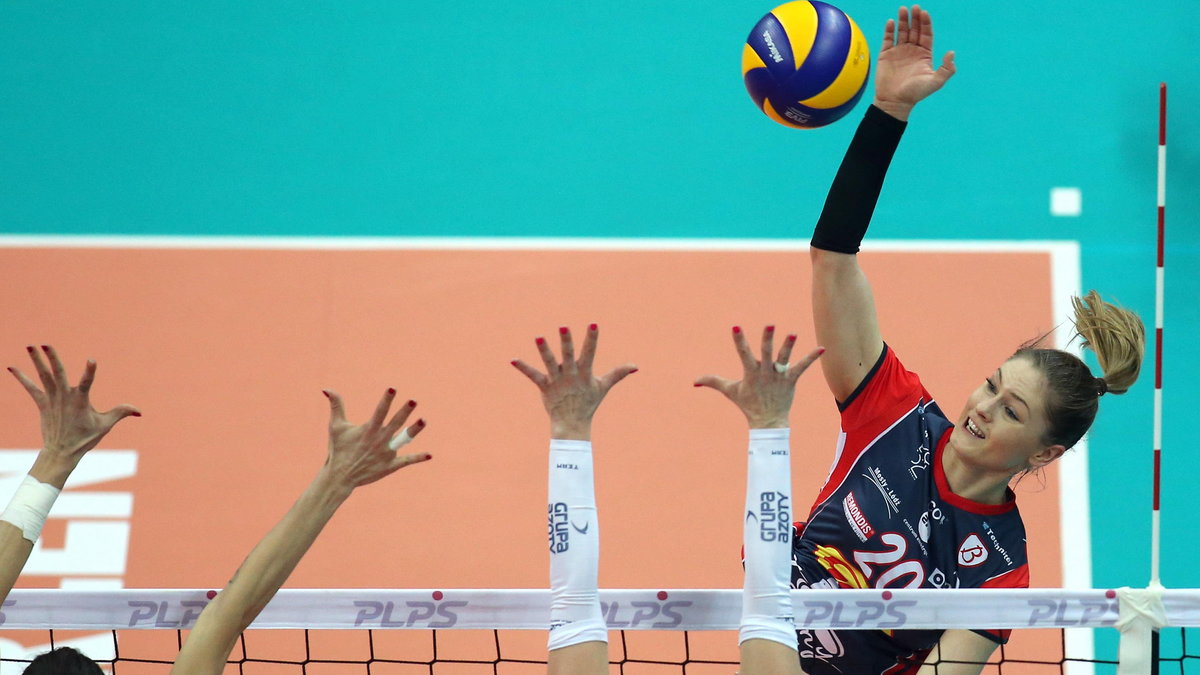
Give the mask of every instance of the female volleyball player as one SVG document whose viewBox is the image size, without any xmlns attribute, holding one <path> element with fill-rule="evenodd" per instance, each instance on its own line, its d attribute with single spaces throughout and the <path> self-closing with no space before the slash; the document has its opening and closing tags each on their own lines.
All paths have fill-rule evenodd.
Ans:
<svg viewBox="0 0 1200 675">
<path fill-rule="evenodd" d="M 397 449 L 415 438 L 425 426 L 423 419 L 404 427 L 416 404 L 409 400 L 387 420 L 396 392 L 389 388 L 366 423 L 356 426 L 347 422 L 341 397 L 327 390 L 331 411 L 327 457 L 315 478 L 283 518 L 250 553 L 227 586 L 202 611 L 176 659 L 172 672 L 182 675 L 216 675 L 222 673 L 237 638 L 275 594 L 339 507 L 357 487 L 377 481 L 408 465 L 432 459 L 428 454 L 397 455 Z M 0 524 L 0 573 L 4 573 L 4 595 L 9 591 L 31 549 L 51 502 L 75 465 L 122 417 L 141 414 L 131 406 L 120 406 L 106 413 L 95 413 L 87 399 L 96 368 L 90 361 L 77 387 L 70 386 L 64 369 L 53 349 L 44 347 L 50 367 L 45 366 L 34 349 L 29 349 L 45 392 L 16 369 L 10 369 L 36 402 L 41 413 L 44 447 L 29 475 L 38 486 L 31 490 L 26 482 L 2 518 L 9 524 Z M 100 669 L 73 649 L 61 648 L 37 657 L 25 671 L 28 675 L 99 674 Z M 10 512 L 18 519 L 14 527 Z"/>
<path fill-rule="evenodd" d="M 562 359 L 559 363 L 544 338 L 536 338 L 538 353 L 547 371 L 544 373 L 518 359 L 511 363 L 538 387 L 550 422 L 548 521 L 552 602 L 548 643 L 548 672 L 552 675 L 604 675 L 608 673 L 607 630 L 600 606 L 598 587 L 599 532 L 594 493 L 591 430 L 593 416 L 611 387 L 638 369 L 626 363 L 597 378 L 592 371 L 598 336 L 597 324 L 590 324 L 577 360 L 569 328 L 560 328 Z"/>
<path fill-rule="evenodd" d="M 1096 378 L 1081 360 L 1066 352 L 1026 344 L 983 379 L 955 418 L 949 418 L 881 337 L 869 285 L 856 257 L 879 194 L 886 171 L 914 105 L 941 88 L 956 71 L 951 51 L 936 70 L 932 65 L 933 30 L 929 13 L 915 6 L 888 21 L 876 71 L 875 99 L 858 129 L 834 181 L 811 241 L 813 309 L 817 340 L 827 348 L 821 367 L 841 413 L 842 436 L 833 468 L 795 542 L 793 584 L 797 587 L 1022 587 L 1028 585 L 1024 527 L 1008 483 L 1016 476 L 1046 467 L 1076 443 L 1091 425 L 1104 392 L 1123 393 L 1137 378 L 1144 341 L 1142 324 L 1135 315 L 1104 302 L 1094 293 L 1075 301 L 1075 328 L 1096 355 L 1104 374 Z M 933 672 L 932 663 L 941 660 L 937 673 L 980 673 L 982 665 L 946 664 L 950 661 L 983 662 L 1007 636 L 1002 630 L 897 631 L 887 635 L 879 631 L 800 631 L 800 662 L 806 673 L 876 673 Z M 957 308 L 968 319 L 974 308 Z"/>
</svg>

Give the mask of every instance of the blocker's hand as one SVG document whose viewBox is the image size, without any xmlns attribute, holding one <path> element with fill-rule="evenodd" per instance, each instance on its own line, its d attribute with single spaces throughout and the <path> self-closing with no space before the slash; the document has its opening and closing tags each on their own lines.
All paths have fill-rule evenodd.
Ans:
<svg viewBox="0 0 1200 675">
<path fill-rule="evenodd" d="M 41 389 L 28 377 L 14 366 L 8 369 L 29 394 L 37 406 L 40 414 L 43 448 L 30 474 L 39 480 L 61 488 L 66 478 L 89 450 L 93 449 L 120 420 L 130 416 L 141 416 L 140 412 L 132 405 L 120 405 L 105 412 L 97 412 L 90 403 L 90 391 L 96 374 L 96 362 L 89 360 L 77 386 L 70 385 L 64 366 L 53 346 L 43 345 L 40 351 L 45 353 L 46 362 L 35 346 L 28 346 L 27 350 L 42 385 Z"/>
<path fill-rule="evenodd" d="M 743 365 L 743 379 L 735 381 L 714 375 L 705 375 L 695 381 L 695 386 L 716 389 L 737 405 L 745 416 L 751 428 L 786 428 L 797 382 L 801 374 L 825 352 L 824 348 L 815 349 L 795 364 L 788 364 L 798 336 L 788 335 L 776 359 L 772 358 L 773 350 L 774 326 L 768 326 L 764 329 L 761 344 L 761 359 L 755 359 L 744 333 L 736 325 L 733 329 L 733 338 L 738 355 Z"/>
<path fill-rule="evenodd" d="M 910 15 L 907 8 L 900 7 L 898 20 L 889 19 L 886 24 L 884 37 L 876 69 L 874 104 L 898 119 L 906 120 L 915 104 L 937 91 L 955 74 L 954 51 L 949 51 L 943 56 L 941 65 L 935 70 L 932 66 L 933 48 L 933 28 L 931 14 L 914 4 Z"/>
<path fill-rule="evenodd" d="M 388 389 L 379 402 L 371 418 L 363 425 L 353 425 L 346 418 L 342 399 L 337 393 L 330 390 L 323 391 L 330 401 L 329 448 L 324 470 L 347 490 L 374 482 L 408 465 L 429 460 L 433 456 L 423 453 L 401 455 L 396 451 L 418 435 L 425 427 L 425 421 L 420 419 L 405 428 L 404 424 L 416 407 L 416 402 L 411 400 L 401 406 L 385 424 L 386 418 L 396 393 L 395 389 Z"/>
<path fill-rule="evenodd" d="M 535 342 L 547 372 L 542 372 L 519 359 L 513 360 L 512 364 L 539 388 L 544 406 L 550 418 L 552 439 L 590 440 L 591 421 L 601 402 L 612 387 L 627 376 L 638 370 L 632 362 L 619 366 L 600 377 L 593 375 L 593 363 L 598 340 L 598 328 L 596 324 L 590 324 L 582 349 L 577 360 L 570 330 L 564 326 L 560 328 L 562 359 L 561 365 L 544 338 L 538 337 Z"/>
</svg>

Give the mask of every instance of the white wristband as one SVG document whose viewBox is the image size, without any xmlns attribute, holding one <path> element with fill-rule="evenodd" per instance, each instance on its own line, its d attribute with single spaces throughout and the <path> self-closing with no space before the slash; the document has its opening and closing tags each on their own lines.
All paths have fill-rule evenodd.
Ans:
<svg viewBox="0 0 1200 675">
<path fill-rule="evenodd" d="M 0 516 L 0 521 L 5 521 L 22 530 L 24 538 L 31 542 L 36 542 L 51 508 L 60 493 L 59 489 L 41 482 L 30 476 L 26 475 L 6 509 Z"/>
</svg>

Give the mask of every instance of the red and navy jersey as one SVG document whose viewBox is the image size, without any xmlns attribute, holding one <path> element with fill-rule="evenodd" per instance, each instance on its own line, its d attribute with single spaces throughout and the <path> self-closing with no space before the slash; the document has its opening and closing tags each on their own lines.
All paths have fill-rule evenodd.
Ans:
<svg viewBox="0 0 1200 675">
<path fill-rule="evenodd" d="M 793 547 L 793 587 L 798 588 L 938 588 L 1028 587 L 1028 571 L 1024 527 L 1011 490 L 1002 505 L 981 504 L 956 495 L 949 487 L 940 459 L 953 427 L 913 372 L 906 370 L 890 348 L 885 346 L 881 357 L 855 392 L 841 406 L 841 432 L 832 469 L 810 512 L 807 523 L 797 526 Z M 876 674 L 914 673 L 942 633 L 934 630 L 858 631 L 802 630 L 798 631 L 801 666 L 810 675 L 830 673 Z M 996 642 L 1007 641 L 1007 631 L 978 631 Z"/>
</svg>

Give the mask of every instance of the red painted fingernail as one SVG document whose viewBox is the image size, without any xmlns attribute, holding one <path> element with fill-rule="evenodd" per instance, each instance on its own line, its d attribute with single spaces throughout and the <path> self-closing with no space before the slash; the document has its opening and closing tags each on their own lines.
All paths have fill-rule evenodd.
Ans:
<svg viewBox="0 0 1200 675">
<path fill-rule="evenodd" d="M 536 344 L 540 346 L 544 344 L 545 344 L 545 339 L 542 337 L 537 337 L 535 341 Z"/>
<path fill-rule="evenodd" d="M 432 459 L 432 455 L 430 454 L 425 454 L 424 456 L 424 460 L 430 460 Z"/>
<path fill-rule="evenodd" d="M 51 347 L 48 345 L 43 345 L 41 346 L 44 351 L 50 351 Z"/>
<path fill-rule="evenodd" d="M 210 600 L 211 600 L 217 596 L 217 591 L 213 590 L 209 590 L 206 594 L 206 598 Z"/>
<path fill-rule="evenodd" d="M 568 327 L 564 326 L 563 326 L 559 328 L 559 331 L 561 335 L 566 335 L 569 331 Z"/>
<path fill-rule="evenodd" d="M 513 359 L 515 360 L 510 361 L 510 364 L 514 366 L 515 368 L 518 364 L 518 360 L 517 360 Z"/>
<path fill-rule="evenodd" d="M 734 334 L 740 334 L 741 330 L 740 326 L 734 326 L 732 330 Z"/>
<path fill-rule="evenodd" d="M 330 398 L 331 398 L 331 394 L 326 390 L 321 390 L 321 392 L 325 397 Z"/>
<path fill-rule="evenodd" d="M 426 422 L 422 419 L 418 419 L 416 423 L 415 422 L 415 426 L 420 427 L 424 427 Z"/>
<path fill-rule="evenodd" d="M 417 406 L 417 402 L 414 400 L 410 400 L 407 402 L 407 406 L 411 408 L 415 408 Z"/>
<path fill-rule="evenodd" d="M 31 345 L 28 345 L 27 347 L 27 351 L 30 353 L 32 353 L 35 351 L 35 347 Z"/>
<path fill-rule="evenodd" d="M 632 374 L 638 372 L 639 370 L 638 368 L 634 368 L 629 371 L 629 374 Z"/>
<path fill-rule="evenodd" d="M 389 387 L 387 391 L 388 395 L 395 395 L 396 391 L 394 388 Z"/>
<path fill-rule="evenodd" d="M 826 349 L 822 347 L 820 348 L 819 349 L 819 355 L 821 355 L 825 353 L 826 351 Z"/>
<path fill-rule="evenodd" d="M 141 417 L 142 415 L 140 412 L 135 411 L 130 413 L 130 415 L 134 417 Z"/>
<path fill-rule="evenodd" d="M 596 323 L 591 323 L 589 326 L 589 330 L 594 332 L 598 330 L 598 327 Z"/>
<path fill-rule="evenodd" d="M 693 387 L 701 387 L 704 386 L 700 383 L 694 383 Z"/>
<path fill-rule="evenodd" d="M 789 341 L 794 341 L 797 339 L 797 335 L 793 334 L 789 334 L 787 337 L 788 342 Z"/>
<path fill-rule="evenodd" d="M 775 328 L 773 325 L 769 325 L 765 327 L 765 332 L 773 332 Z"/>
</svg>

